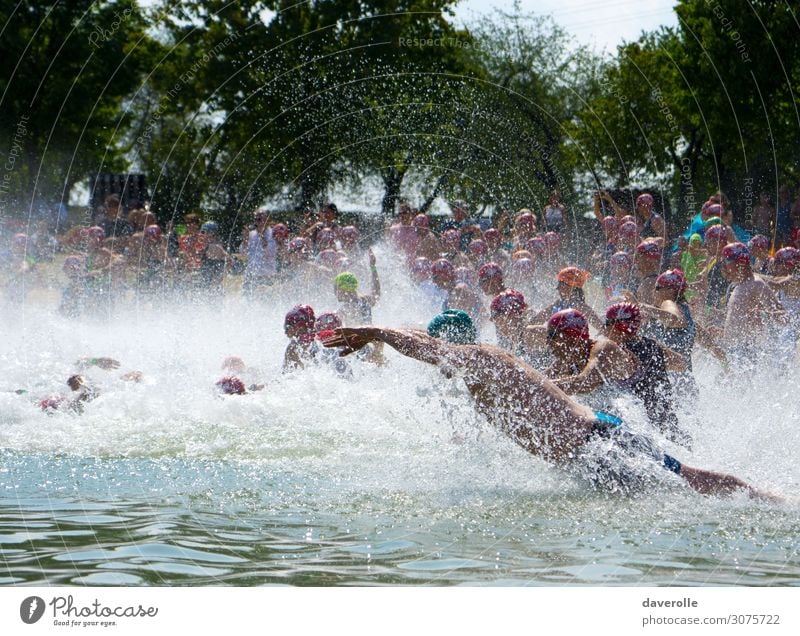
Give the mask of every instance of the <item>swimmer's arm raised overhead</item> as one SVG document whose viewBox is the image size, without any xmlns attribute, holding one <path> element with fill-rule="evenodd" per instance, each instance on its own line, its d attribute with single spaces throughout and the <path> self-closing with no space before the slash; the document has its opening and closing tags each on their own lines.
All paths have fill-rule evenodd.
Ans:
<svg viewBox="0 0 800 636">
<path fill-rule="evenodd" d="M 586 366 L 579 374 L 554 380 L 555 384 L 567 394 L 582 393 L 588 393 L 609 381 L 622 381 L 630 377 L 635 371 L 636 365 L 631 355 L 620 347 L 612 342 L 605 340 L 597 343 L 593 348 Z"/>
<path fill-rule="evenodd" d="M 381 294 L 381 290 L 376 263 L 376 258 L 372 250 L 373 249 L 368 249 L 368 256 L 371 275 L 371 294 L 373 302 L 373 306 L 379 299 Z"/>
</svg>

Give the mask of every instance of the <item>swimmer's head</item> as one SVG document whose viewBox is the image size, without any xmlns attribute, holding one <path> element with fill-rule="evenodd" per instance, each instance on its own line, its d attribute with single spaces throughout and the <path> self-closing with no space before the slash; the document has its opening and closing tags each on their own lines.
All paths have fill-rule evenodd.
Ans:
<svg viewBox="0 0 800 636">
<path fill-rule="evenodd" d="M 609 261 L 611 268 L 621 270 L 627 271 L 631 269 L 633 262 L 631 256 L 627 253 L 623 251 L 615 252 L 610 258 Z"/>
<path fill-rule="evenodd" d="M 547 338 L 549 343 L 560 336 L 570 339 L 589 341 L 589 327 L 587 319 L 583 313 L 573 308 L 568 308 L 557 312 L 551 316 L 547 323 Z"/>
<path fill-rule="evenodd" d="M 470 254 L 475 257 L 478 257 L 486 255 L 488 251 L 488 247 L 485 241 L 481 239 L 475 239 L 470 242 L 468 247 Z"/>
<path fill-rule="evenodd" d="M 495 228 L 489 228 L 484 232 L 483 237 L 489 249 L 495 249 L 499 248 L 502 242 L 502 236 L 500 232 Z"/>
<path fill-rule="evenodd" d="M 315 324 L 315 329 L 319 335 L 323 331 L 330 331 L 342 327 L 342 323 L 341 320 L 337 314 L 333 312 L 323 312 L 316 317 Z"/>
<path fill-rule="evenodd" d="M 520 258 L 513 261 L 512 266 L 512 274 L 517 277 L 518 280 L 529 281 L 535 272 L 535 262 L 529 258 Z"/>
<path fill-rule="evenodd" d="M 144 237 L 154 242 L 159 242 L 162 236 L 162 231 L 160 227 L 156 224 L 151 224 L 145 228 L 144 233 Z"/>
<path fill-rule="evenodd" d="M 794 273 L 800 265 L 800 250 L 793 247 L 784 247 L 776 252 L 774 258 L 774 264 L 777 276 L 786 275 Z"/>
<path fill-rule="evenodd" d="M 662 249 L 660 245 L 654 241 L 646 241 L 648 240 L 640 242 L 636 249 L 636 254 L 647 259 L 660 260 L 662 255 Z"/>
<path fill-rule="evenodd" d="M 221 367 L 223 370 L 227 370 L 236 373 L 243 373 L 247 367 L 244 362 L 239 356 L 229 356 L 224 359 Z"/>
<path fill-rule="evenodd" d="M 308 250 L 308 243 L 303 237 L 298 237 L 293 239 L 288 243 L 287 250 L 289 254 L 298 253 L 306 253 Z"/>
<path fill-rule="evenodd" d="M 546 244 L 547 249 L 552 251 L 556 250 L 560 247 L 561 243 L 561 238 L 559 234 L 551 231 L 552 232 L 547 232 L 544 236 L 545 246 Z"/>
<path fill-rule="evenodd" d="M 417 257 L 411 267 L 411 273 L 413 281 L 420 283 L 431 279 L 431 263 L 429 259 L 424 257 Z"/>
<path fill-rule="evenodd" d="M 348 295 L 357 294 L 359 282 L 357 278 L 352 272 L 343 272 L 334 277 L 334 288 L 338 297 L 341 294 Z"/>
<path fill-rule="evenodd" d="M 289 229 L 285 224 L 281 223 L 277 223 L 271 227 L 273 239 L 283 241 L 289 238 Z"/>
<path fill-rule="evenodd" d="M 82 375 L 77 373 L 74 375 L 72 375 L 67 378 L 67 386 L 74 391 L 80 391 L 86 383 L 86 381 Z"/>
<path fill-rule="evenodd" d="M 428 229 L 430 226 L 430 220 L 427 214 L 421 213 L 415 216 L 412 221 L 412 226 L 418 229 Z"/>
<path fill-rule="evenodd" d="M 703 240 L 701 235 L 697 233 L 693 233 L 689 239 L 689 246 L 694 247 L 702 247 L 703 243 Z"/>
<path fill-rule="evenodd" d="M 244 382 L 236 376 L 226 376 L 217 381 L 215 385 L 221 393 L 229 395 L 241 395 L 246 393 L 246 388 Z"/>
<path fill-rule="evenodd" d="M 606 318 L 605 325 L 611 336 L 615 333 L 629 335 L 636 335 L 641 324 L 641 313 L 639 307 L 633 303 L 625 302 L 621 302 L 610 306 L 606 312 Z"/>
<path fill-rule="evenodd" d="M 547 254 L 547 245 L 545 241 L 542 237 L 533 237 L 525 241 L 524 246 L 530 253 L 536 257 L 541 257 Z"/>
<path fill-rule="evenodd" d="M 687 282 L 684 274 L 681 269 L 676 268 L 664 272 L 657 277 L 655 285 L 655 291 L 667 290 L 675 292 L 673 299 L 679 299 L 684 295 L 687 288 Z"/>
<path fill-rule="evenodd" d="M 284 321 L 284 326 L 285 332 L 288 337 L 301 337 L 310 335 L 314 336 L 315 316 L 313 308 L 307 305 L 297 305 L 286 314 Z"/>
<path fill-rule="evenodd" d="M 727 263 L 748 264 L 750 263 L 750 252 L 745 244 L 737 242 L 726 245 L 723 249 L 721 255 L 721 260 Z"/>
<path fill-rule="evenodd" d="M 340 233 L 340 237 L 343 243 L 350 245 L 354 245 L 358 241 L 360 237 L 360 233 L 357 227 L 350 225 L 342 228 Z"/>
<path fill-rule="evenodd" d="M 639 231 L 637 224 L 633 221 L 627 221 L 620 224 L 618 230 L 619 236 L 622 238 L 631 239 L 638 236 Z"/>
<path fill-rule="evenodd" d="M 42 399 L 39 403 L 40 410 L 47 412 L 51 412 L 59 409 L 67 400 L 65 396 L 58 394 L 53 394 Z"/>
<path fill-rule="evenodd" d="M 483 291 L 495 295 L 499 293 L 504 289 L 503 284 L 503 273 L 502 268 L 496 263 L 490 262 L 482 265 L 478 271 L 478 282 Z"/>
<path fill-rule="evenodd" d="M 434 317 L 429 323 L 427 327 L 427 333 L 431 336 L 437 338 L 456 344 L 475 344 L 477 336 L 477 332 L 473 323 L 470 317 L 466 312 L 456 309 L 449 309 Z"/>
<path fill-rule="evenodd" d="M 521 317 L 527 308 L 524 296 L 521 292 L 513 289 L 507 289 L 495 296 L 490 305 L 491 315 L 492 321 L 503 316 L 510 316 Z"/>
<path fill-rule="evenodd" d="M 590 272 L 581 270 L 578 267 L 571 266 L 561 269 L 557 275 L 558 282 L 572 288 L 582 288 L 587 281 L 591 276 Z"/>
<path fill-rule="evenodd" d="M 636 205 L 637 209 L 640 208 L 651 209 L 654 204 L 654 199 L 652 195 L 648 193 L 643 193 L 638 196 L 636 200 Z"/>
<path fill-rule="evenodd" d="M 439 259 L 432 264 L 431 271 L 431 277 L 433 282 L 440 288 L 449 289 L 453 287 L 455 283 L 455 269 L 450 261 L 443 259 Z"/>
</svg>

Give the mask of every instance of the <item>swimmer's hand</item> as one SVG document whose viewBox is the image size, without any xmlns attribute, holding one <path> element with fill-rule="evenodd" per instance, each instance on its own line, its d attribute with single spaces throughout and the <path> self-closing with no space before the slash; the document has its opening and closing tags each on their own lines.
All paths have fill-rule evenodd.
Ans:
<svg viewBox="0 0 800 636">
<path fill-rule="evenodd" d="M 136 383 L 142 382 L 143 378 L 143 375 L 141 371 L 130 371 L 120 376 L 121 379 L 125 381 L 135 382 Z"/>
<path fill-rule="evenodd" d="M 333 335 L 321 341 L 325 347 L 335 348 L 336 347 L 341 348 L 339 356 L 345 356 L 361 349 L 376 339 L 372 332 L 372 328 L 366 327 L 362 327 L 348 328 L 346 327 L 333 330 Z"/>
<path fill-rule="evenodd" d="M 92 366 L 96 366 L 102 369 L 107 370 L 115 369 L 120 366 L 120 362 L 114 359 L 107 357 L 92 358 L 86 357 L 82 357 L 77 361 L 76 365 L 81 368 L 87 368 Z"/>
</svg>

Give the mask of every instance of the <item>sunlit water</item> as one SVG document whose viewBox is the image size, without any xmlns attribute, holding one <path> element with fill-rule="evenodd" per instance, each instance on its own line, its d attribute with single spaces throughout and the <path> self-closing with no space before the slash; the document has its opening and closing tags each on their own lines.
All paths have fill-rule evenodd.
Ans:
<svg viewBox="0 0 800 636">
<path fill-rule="evenodd" d="M 248 305 L 232 293 L 223 308 L 136 305 L 116 308 L 111 322 L 99 319 L 68 320 L 56 314 L 53 294 L 31 294 L 24 305 L 7 305 L 2 313 L 3 389 L 27 388 L 29 394 L 0 393 L 0 584 L 25 585 L 795 585 L 800 584 L 800 509 L 794 502 L 779 506 L 755 503 L 742 497 L 724 500 L 698 496 L 665 474 L 664 486 L 631 497 L 598 492 L 528 454 L 482 422 L 454 381 L 447 381 L 434 369 L 391 353 L 384 369 L 353 362 L 354 379 L 346 381 L 323 367 L 282 376 L 282 315 L 297 301 L 311 301 L 318 310 L 335 308 L 331 296 L 295 298 L 289 289 L 276 289 L 266 302 Z M 695 437 L 694 453 L 663 444 L 687 464 L 729 471 L 773 492 L 794 495 L 800 486 L 797 373 L 788 378 L 765 372 L 745 381 L 719 380 L 718 367 L 701 352 L 695 357 L 702 398 L 679 415 Z M 68 392 L 63 383 L 79 356 L 110 355 L 123 362 L 119 371 L 93 370 L 87 374 L 103 391 L 80 415 L 42 413 L 36 402 L 46 394 Z M 385 294 L 374 314 L 377 323 L 421 325 L 430 314 L 380 252 Z M 262 393 L 221 398 L 212 390 L 225 355 L 241 355 L 269 387 Z M 146 374 L 143 384 L 123 383 L 117 376 L 135 368 Z M 630 412 L 633 427 L 646 428 L 635 409 Z"/>
</svg>

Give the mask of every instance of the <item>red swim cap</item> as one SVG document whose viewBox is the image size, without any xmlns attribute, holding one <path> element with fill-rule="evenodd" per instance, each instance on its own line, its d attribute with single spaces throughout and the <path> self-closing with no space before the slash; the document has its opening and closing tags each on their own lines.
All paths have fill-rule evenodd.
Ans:
<svg viewBox="0 0 800 636">
<path fill-rule="evenodd" d="M 442 233 L 441 238 L 444 243 L 452 246 L 455 245 L 457 246 L 460 242 L 460 235 L 458 231 L 453 229 L 448 229 Z"/>
<path fill-rule="evenodd" d="M 337 314 L 333 312 L 324 312 L 316 317 L 315 328 L 318 333 L 324 330 L 331 330 L 339 328 L 342 326 L 341 320 Z"/>
<path fill-rule="evenodd" d="M 589 340 L 589 329 L 588 322 L 584 314 L 577 310 L 572 308 L 568 308 L 555 313 L 551 316 L 547 323 L 547 331 L 548 339 L 552 339 L 556 334 L 563 334 L 573 338 L 577 338 L 585 340 Z"/>
<path fill-rule="evenodd" d="M 315 316 L 313 308 L 307 305 L 297 305 L 287 313 L 284 320 L 284 325 L 289 326 L 300 325 L 305 327 L 309 330 L 313 329 L 315 321 Z"/>
<path fill-rule="evenodd" d="M 523 294 L 517 290 L 507 289 L 494 297 L 490 305 L 492 319 L 500 314 L 513 315 L 521 315 L 527 307 Z"/>
<path fill-rule="evenodd" d="M 683 270 L 677 269 L 668 270 L 659 275 L 655 282 L 656 289 L 661 288 L 673 289 L 677 291 L 679 296 L 685 292 L 687 287 L 687 283 Z"/>
<path fill-rule="evenodd" d="M 481 239 L 476 239 L 471 241 L 469 245 L 469 251 L 474 255 L 480 255 L 488 253 L 488 247 L 485 242 Z"/>
<path fill-rule="evenodd" d="M 226 376 L 217 381 L 216 385 L 221 392 L 225 394 L 235 394 L 240 395 L 246 393 L 246 387 L 242 380 L 234 376 Z"/>
<path fill-rule="evenodd" d="M 246 367 L 245 363 L 240 357 L 236 356 L 229 356 L 224 359 L 221 369 L 228 370 L 236 373 L 240 373 L 245 371 Z"/>
<path fill-rule="evenodd" d="M 433 278 L 443 280 L 454 280 L 455 276 L 455 270 L 452 264 L 446 259 L 440 259 L 435 261 L 431 267 L 431 274 Z"/>
<path fill-rule="evenodd" d="M 611 305 L 606 312 L 606 326 L 610 326 L 615 330 L 624 333 L 631 334 L 635 334 L 640 326 L 641 322 L 641 314 L 638 306 L 634 304 L 626 302 Z"/>
<path fill-rule="evenodd" d="M 514 274 L 518 276 L 523 275 L 532 275 L 535 271 L 535 263 L 532 259 L 526 258 L 519 258 L 514 261 L 512 265 L 512 270 Z"/>
<path fill-rule="evenodd" d="M 739 242 L 726 245 L 721 252 L 721 259 L 727 262 L 746 263 L 750 263 L 750 253 L 747 247 L 742 243 Z"/>
<path fill-rule="evenodd" d="M 530 212 L 525 212 L 516 217 L 515 223 L 515 227 L 525 227 L 528 229 L 535 229 L 536 225 L 536 220 L 534 215 Z"/>
<path fill-rule="evenodd" d="M 284 223 L 278 223 L 272 226 L 271 230 L 273 238 L 281 240 L 286 240 L 289 236 L 289 229 Z"/>
<path fill-rule="evenodd" d="M 784 247 L 776 252 L 774 258 L 776 264 L 780 264 L 786 267 L 790 271 L 794 271 L 800 264 L 800 250 L 793 247 Z"/>
<path fill-rule="evenodd" d="M 66 400 L 65 396 L 59 394 L 55 394 L 46 397 L 39 402 L 40 408 L 44 411 L 57 410 Z"/>
<path fill-rule="evenodd" d="M 763 235 L 759 234 L 752 237 L 748 242 L 748 246 L 751 250 L 754 249 L 769 249 L 769 239 Z"/>
<path fill-rule="evenodd" d="M 494 280 L 502 281 L 503 277 L 503 272 L 501 267 L 497 263 L 489 262 L 480 267 L 478 271 L 478 279 L 480 282 Z"/>
<path fill-rule="evenodd" d="M 559 247 L 561 243 L 561 239 L 560 235 L 555 232 L 547 232 L 544 236 L 544 240 L 547 247 L 555 249 Z"/>
<path fill-rule="evenodd" d="M 639 231 L 636 223 L 632 221 L 627 221 L 622 223 L 619 227 L 619 232 L 620 236 L 627 237 L 632 237 L 637 236 Z"/>
<path fill-rule="evenodd" d="M 412 222 L 412 226 L 416 227 L 425 228 L 429 228 L 430 224 L 429 217 L 425 214 L 418 214 L 413 218 Z"/>
<path fill-rule="evenodd" d="M 648 258 L 660 259 L 662 254 L 662 248 L 658 244 L 653 241 L 643 241 L 636 247 L 636 253 Z"/>
<path fill-rule="evenodd" d="M 498 243 L 502 240 L 502 236 L 498 230 L 494 228 L 489 228 L 483 233 L 484 239 L 487 243 Z"/>
<path fill-rule="evenodd" d="M 606 232 L 614 230 L 618 228 L 618 223 L 615 217 L 609 216 L 603 217 L 602 224 L 603 228 Z"/>
<path fill-rule="evenodd" d="M 524 245 L 529 251 L 538 256 L 541 256 L 545 254 L 547 250 L 547 245 L 544 239 L 540 237 L 533 237 L 525 241 Z"/>
<path fill-rule="evenodd" d="M 106 234 L 103 228 L 99 226 L 93 226 L 88 228 L 88 234 L 93 237 L 100 241 L 104 240 L 106 238 Z"/>
<path fill-rule="evenodd" d="M 704 240 L 727 240 L 728 236 L 727 228 L 723 225 L 720 224 L 712 226 L 706 230 L 704 236 Z"/>
<path fill-rule="evenodd" d="M 621 267 L 630 268 L 632 265 L 632 260 L 631 256 L 627 253 L 623 251 L 620 251 L 615 253 L 610 257 L 609 262 L 612 267 Z"/>
<path fill-rule="evenodd" d="M 654 203 L 654 200 L 652 195 L 648 193 L 643 193 L 638 196 L 636 200 L 636 204 L 637 206 L 641 205 L 645 206 L 652 207 Z"/>
</svg>

